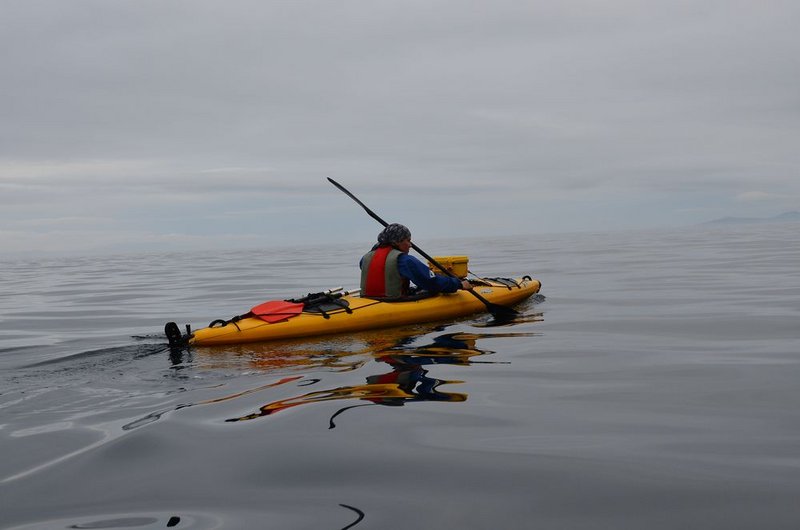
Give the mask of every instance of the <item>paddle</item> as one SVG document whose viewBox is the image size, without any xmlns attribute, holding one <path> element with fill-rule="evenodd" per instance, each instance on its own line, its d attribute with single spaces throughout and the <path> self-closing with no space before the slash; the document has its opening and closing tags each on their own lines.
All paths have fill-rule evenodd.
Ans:
<svg viewBox="0 0 800 530">
<path fill-rule="evenodd" d="M 489 312 L 496 318 L 510 319 L 520 314 L 516 311 L 507 307 L 492 303 L 487 300 L 473 289 L 467 290 L 484 304 Z M 352 199 L 358 204 L 374 219 L 385 227 L 389 224 L 386 222 L 349 191 L 333 179 L 328 176 L 327 180 Z M 414 244 L 410 246 L 446 275 L 461 280 L 457 276 L 448 270 Z"/>
</svg>

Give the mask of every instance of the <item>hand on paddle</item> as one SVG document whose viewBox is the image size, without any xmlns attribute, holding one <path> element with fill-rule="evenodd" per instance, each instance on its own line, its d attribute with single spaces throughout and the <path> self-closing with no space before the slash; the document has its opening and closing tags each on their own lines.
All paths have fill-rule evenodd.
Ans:
<svg viewBox="0 0 800 530">
<path fill-rule="evenodd" d="M 467 280 L 463 280 L 461 283 L 461 289 L 466 290 L 472 290 L 473 288 L 472 284 L 468 281 Z"/>
</svg>

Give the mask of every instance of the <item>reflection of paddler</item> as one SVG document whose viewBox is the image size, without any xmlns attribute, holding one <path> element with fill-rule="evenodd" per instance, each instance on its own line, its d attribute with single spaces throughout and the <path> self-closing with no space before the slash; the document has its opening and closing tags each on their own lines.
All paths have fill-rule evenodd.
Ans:
<svg viewBox="0 0 800 530">
<path fill-rule="evenodd" d="M 442 363 L 458 363 L 469 364 L 472 356 L 482 355 L 493 352 L 477 349 L 476 344 L 477 339 L 498 337 L 519 336 L 519 334 L 489 334 L 454 333 L 436 336 L 431 344 L 417 348 L 411 348 L 406 345 L 413 337 L 404 337 L 397 341 L 393 347 L 382 349 L 374 354 L 377 361 L 386 363 L 393 368 L 390 372 L 368 376 L 364 385 L 345 386 L 329 390 L 313 392 L 299 396 L 269 403 L 261 407 L 258 412 L 238 418 L 233 418 L 226 421 L 242 421 L 267 416 L 283 410 L 301 405 L 335 400 L 354 399 L 387 406 L 402 406 L 406 403 L 419 401 L 460 402 L 466 401 L 467 394 L 442 392 L 437 389 L 444 384 L 463 382 L 442 380 L 428 377 L 423 365 Z M 349 406 L 341 409 L 332 416 L 331 420 L 341 413 L 353 407 Z"/>
<path fill-rule="evenodd" d="M 231 422 L 249 420 L 262 417 L 300 405 L 346 399 L 357 399 L 383 405 L 401 406 L 410 401 L 438 401 L 461 402 L 467 400 L 467 395 L 459 393 L 445 393 L 437 390 L 438 386 L 450 383 L 458 383 L 462 381 L 446 381 L 426 377 L 427 372 L 418 365 L 409 370 L 394 370 L 388 373 L 367 377 L 367 384 L 342 387 L 330 390 L 313 392 L 296 397 L 277 401 L 262 406 L 258 412 L 237 418 L 225 420 Z"/>
<path fill-rule="evenodd" d="M 383 397 L 375 398 L 365 398 L 376 403 L 388 405 L 402 406 L 406 401 L 446 401 L 457 402 L 466 400 L 466 394 L 440 392 L 436 389 L 441 385 L 449 383 L 457 383 L 462 381 L 446 381 L 427 377 L 428 372 L 418 365 L 412 364 L 398 363 L 392 358 L 381 358 L 380 360 L 393 364 L 393 370 L 387 373 L 367 377 L 367 386 L 374 385 L 394 385 L 409 396 L 398 400 L 396 397 L 387 398 Z"/>
</svg>

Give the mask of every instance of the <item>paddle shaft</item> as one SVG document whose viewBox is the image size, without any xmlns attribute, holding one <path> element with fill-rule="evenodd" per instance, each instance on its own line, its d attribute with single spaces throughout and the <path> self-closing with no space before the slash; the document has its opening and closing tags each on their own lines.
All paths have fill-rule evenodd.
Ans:
<svg viewBox="0 0 800 530">
<path fill-rule="evenodd" d="M 353 194 L 332 178 L 328 177 L 328 181 L 347 195 L 363 208 L 370 216 L 385 227 L 389 224 L 369 208 Z M 504 313 L 509 314 L 518 314 L 513 309 L 495 304 L 487 300 L 473 289 L 467 290 L 483 303 L 492 314 Z M 432 264 L 448 276 L 460 280 L 457 276 L 443 266 L 412 242 L 411 247 Z"/>
</svg>

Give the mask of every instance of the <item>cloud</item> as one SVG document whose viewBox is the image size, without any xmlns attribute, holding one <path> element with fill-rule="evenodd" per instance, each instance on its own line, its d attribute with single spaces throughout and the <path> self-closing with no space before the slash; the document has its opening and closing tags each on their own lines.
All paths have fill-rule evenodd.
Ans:
<svg viewBox="0 0 800 530">
<path fill-rule="evenodd" d="M 800 16 L 800 3 L 781 0 L 759 3 L 622 0 L 551 2 L 505 0 L 467 5 L 454 0 L 393 2 L 300 0 L 295 2 L 132 1 L 6 1 L 0 25 L 0 206 L 0 223 L 97 216 L 124 231 L 141 221 L 155 234 L 180 226 L 188 234 L 221 229 L 256 231 L 264 212 L 305 212 L 311 220 L 352 206 L 323 180 L 329 175 L 391 212 L 450 211 L 484 216 L 483 227 L 512 214 L 524 225 L 539 228 L 619 226 L 615 220 L 625 210 L 631 226 L 653 225 L 670 216 L 672 206 L 717 217 L 767 201 L 730 200 L 761 189 L 783 197 L 800 197 L 800 154 L 795 146 L 800 119 L 795 59 L 800 53 L 800 40 L 792 22 Z M 308 236 L 301 222 L 286 228 L 300 237 Z M 458 228 L 433 220 L 442 232 Z M 578 208 L 591 196 L 594 209 Z"/>
</svg>

